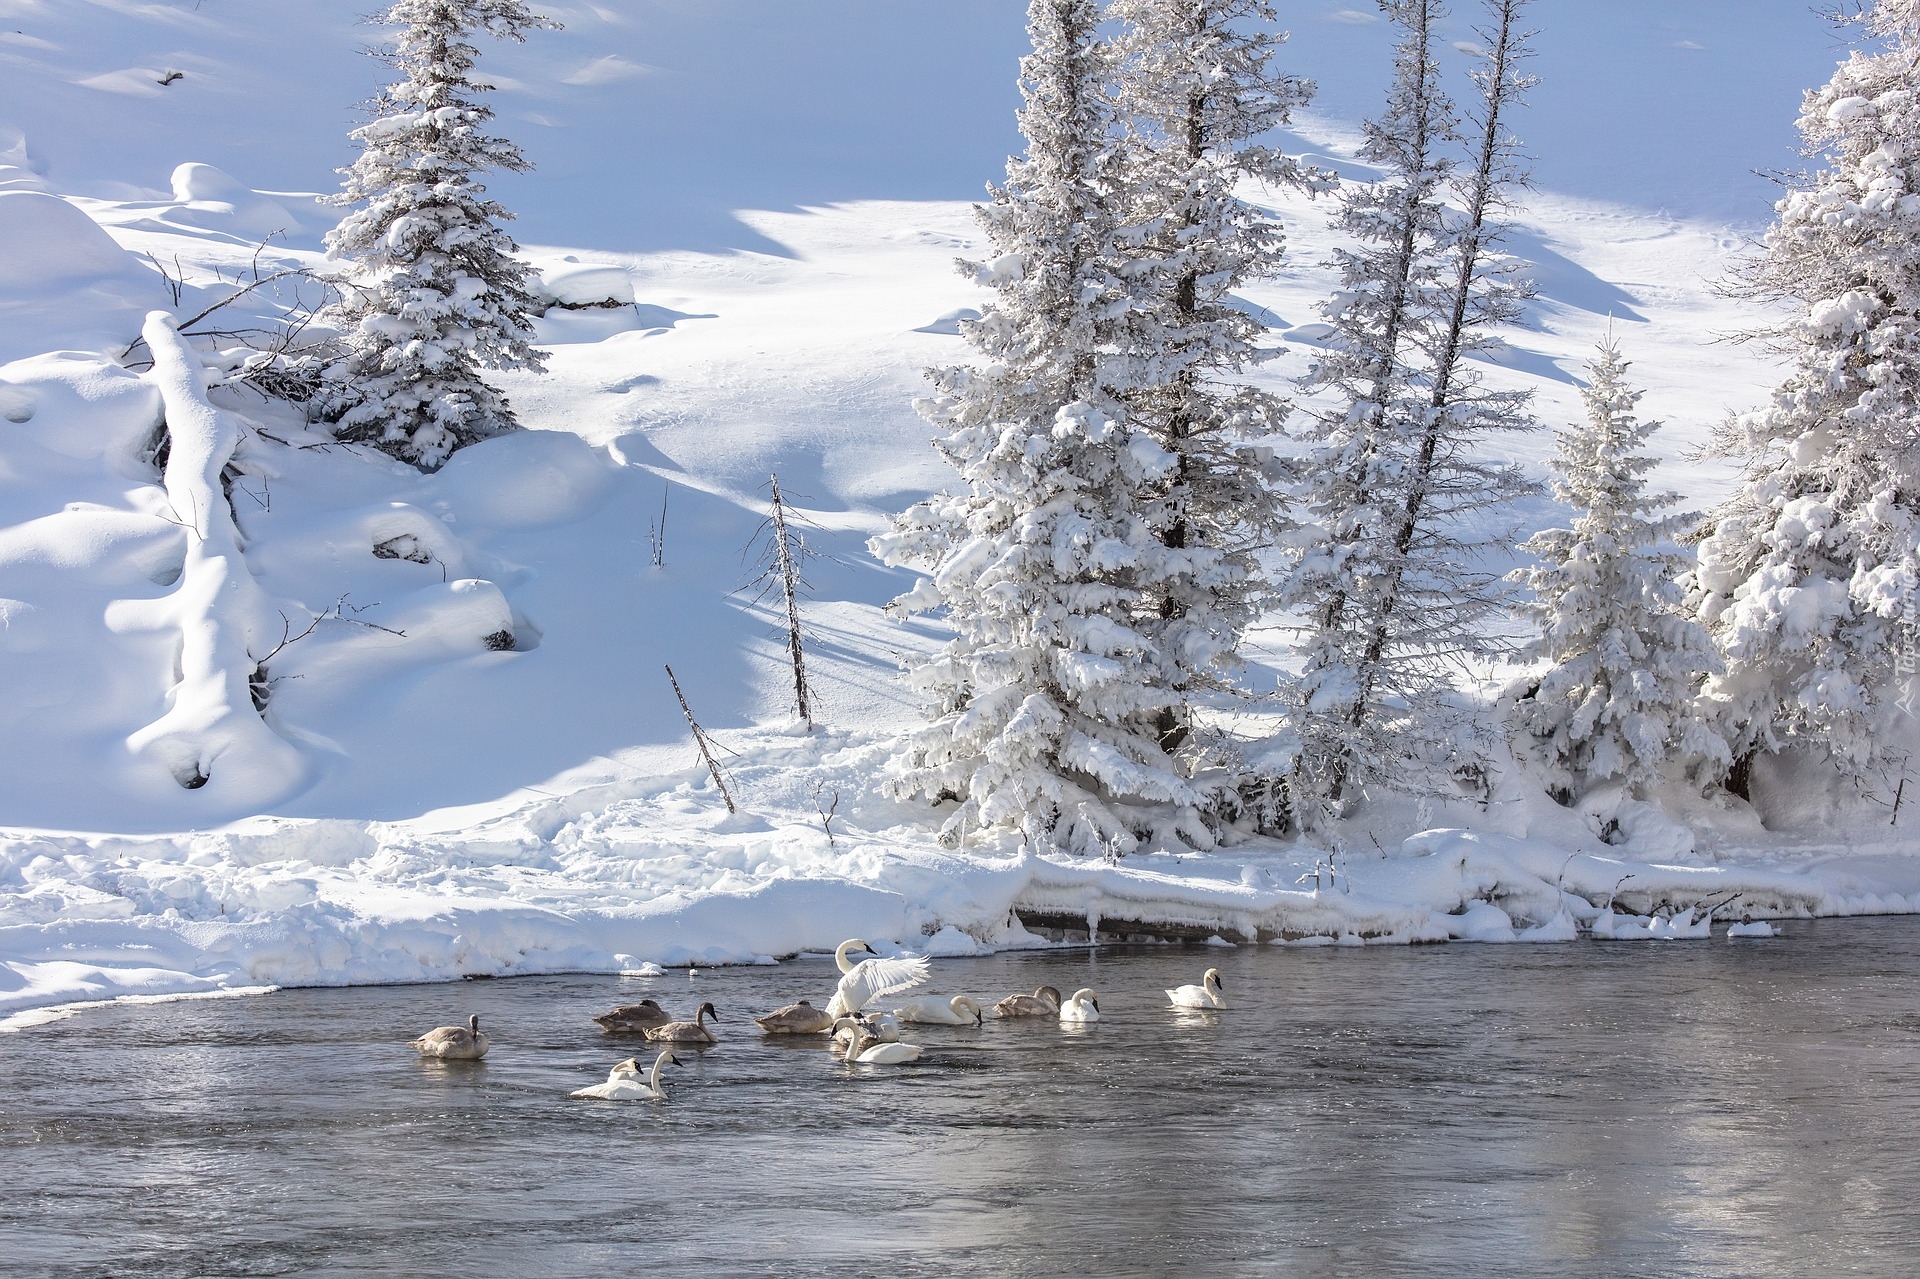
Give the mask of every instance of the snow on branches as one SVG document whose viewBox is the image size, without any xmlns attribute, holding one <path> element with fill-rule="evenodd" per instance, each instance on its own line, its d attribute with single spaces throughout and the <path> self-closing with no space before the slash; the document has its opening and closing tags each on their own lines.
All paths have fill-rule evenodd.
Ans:
<svg viewBox="0 0 1920 1279">
<path fill-rule="evenodd" d="M 1241 196 L 1243 184 L 1322 191 L 1331 181 L 1261 141 L 1312 98 L 1313 85 L 1272 66 L 1284 36 L 1270 29 L 1276 15 L 1267 0 L 1114 0 L 1109 16 L 1126 24 L 1118 45 L 1116 97 L 1124 139 L 1116 191 L 1121 309 L 1102 377 L 1126 409 L 1129 422 L 1175 458 L 1145 509 L 1172 567 L 1148 604 L 1158 617 L 1145 622 L 1175 665 L 1169 678 L 1183 692 L 1217 687 L 1265 593 L 1258 555 L 1283 528 L 1270 446 L 1289 412 L 1286 402 L 1239 379 L 1275 351 L 1257 344 L 1267 327 L 1233 296 L 1235 290 L 1278 269 L 1285 253 L 1282 229 L 1265 211 Z M 1185 745 L 1191 728 L 1183 706 L 1174 705 L 1162 717 L 1159 734 L 1169 750 Z"/>
<path fill-rule="evenodd" d="M 1576 513 L 1570 528 L 1540 531 L 1523 546 L 1541 562 L 1514 575 L 1535 593 L 1530 610 L 1542 633 L 1525 657 L 1553 664 L 1515 704 L 1515 726 L 1544 759 L 1552 792 L 1569 804 L 1600 785 L 1615 785 L 1636 798 L 1674 761 L 1703 762 L 1717 772 L 1727 764 L 1726 744 L 1694 714 L 1693 696 L 1718 663 L 1706 632 L 1682 611 L 1683 593 L 1677 579 L 1687 561 L 1672 540 L 1697 517 L 1664 513 L 1679 499 L 1675 494 L 1646 492 L 1647 475 L 1658 462 L 1641 450 L 1660 424 L 1640 421 L 1634 412 L 1641 393 L 1630 388 L 1618 347 L 1609 338 L 1589 367 L 1585 421 L 1559 435 L 1554 495 Z"/>
<path fill-rule="evenodd" d="M 1808 93 L 1799 124 L 1808 150 L 1829 166 L 1801 180 L 1781 202 L 1762 257 L 1737 285 L 1748 295 L 1790 305 L 1793 318 L 1769 337 L 1794 356 L 1794 368 L 1767 408 L 1738 422 L 1733 446 L 1751 459 L 1745 480 L 1715 515 L 1700 548 L 1692 602 L 1723 650 L 1727 670 L 1708 684 L 1704 704 L 1728 735 L 1737 759 L 1799 743 L 1825 747 L 1842 769 L 1860 779 L 1901 762 L 1885 727 L 1914 676 L 1920 633 L 1920 444 L 1913 431 L 1920 414 L 1920 73 L 1920 3 L 1884 0 L 1861 19 L 1880 49 L 1855 52 L 1824 88 Z"/>
<path fill-rule="evenodd" d="M 545 355 L 533 348 L 526 266 L 514 256 L 517 246 L 497 224 L 512 215 L 488 197 L 479 177 L 489 170 L 523 171 L 531 167 L 517 146 L 484 130 L 494 113 L 478 99 L 490 87 L 472 76 L 479 52 L 468 40 L 477 32 L 520 42 L 531 29 L 552 25 L 517 0 L 398 0 L 378 20 L 401 28 L 391 59 L 403 77 L 381 93 L 376 118 L 352 134 L 363 148 L 334 201 L 355 207 L 328 236 L 329 252 L 347 263 L 344 296 L 325 317 L 343 330 L 347 353 L 326 371 L 327 385 L 314 407 L 342 439 L 368 442 L 425 470 L 437 469 L 455 449 L 513 428 L 515 420 L 505 397 L 482 378 L 482 369 L 542 370 Z"/>
<path fill-rule="evenodd" d="M 1134 430 L 1104 385 L 1099 366 L 1121 294 L 1114 272 L 1116 149 L 1108 86 L 1114 51 L 1095 35 L 1101 15 L 1092 0 L 1031 0 L 1032 53 L 1023 61 L 1021 129 L 1029 144 L 979 215 L 995 257 L 961 267 L 996 291 L 980 320 L 962 326 L 978 362 L 934 371 L 935 393 L 919 407 L 945 433 L 937 444 L 966 486 L 909 509 L 872 546 L 881 559 L 928 575 L 896 608 L 943 612 L 959 634 L 909 675 L 928 705 L 930 723 L 906 737 L 891 765 L 891 788 L 900 796 L 958 801 L 941 834 L 951 844 L 971 830 L 1016 829 L 1032 842 L 1084 852 L 1131 849 L 1144 837 L 1209 847 L 1212 839 L 1199 814 L 1205 800 L 1162 744 L 1161 722 L 1181 713 L 1180 659 L 1157 642 L 1158 606 L 1186 563 L 1164 545 L 1152 516 L 1152 492 L 1164 489 L 1178 461 L 1148 434 Z"/>
<path fill-rule="evenodd" d="M 1532 428 L 1528 394 L 1486 387 L 1467 359 L 1494 347 L 1493 326 L 1514 320 L 1531 291 L 1516 262 L 1499 252 L 1504 213 L 1525 172 L 1509 123 L 1531 82 L 1521 71 L 1530 34 L 1518 25 L 1525 0 L 1487 0 L 1493 25 L 1479 34 L 1488 53 L 1473 77 L 1478 93 L 1465 140 L 1455 106 L 1441 87 L 1433 45 L 1446 10 L 1439 0 L 1382 0 L 1402 34 L 1386 112 L 1367 126 L 1361 158 L 1388 171 L 1381 183 L 1349 189 L 1336 223 L 1353 245 L 1335 254 L 1343 286 L 1324 312 L 1334 332 L 1324 356 L 1302 385 L 1322 406 L 1310 416 L 1294 502 L 1309 527 L 1292 542 L 1280 585 L 1283 602 L 1304 616 L 1301 672 L 1290 702 L 1299 755 L 1288 783 L 1295 821 L 1309 825 L 1341 812 L 1362 785 L 1446 793 L 1449 772 L 1475 763 L 1477 731 L 1453 690 L 1459 669 L 1503 653 L 1504 585 L 1482 566 L 1491 551 L 1512 544 L 1501 522 L 1505 508 L 1534 489 L 1518 468 L 1486 457 L 1477 446 L 1491 435 Z M 1469 163 L 1455 158 L 1464 140 Z"/>
</svg>

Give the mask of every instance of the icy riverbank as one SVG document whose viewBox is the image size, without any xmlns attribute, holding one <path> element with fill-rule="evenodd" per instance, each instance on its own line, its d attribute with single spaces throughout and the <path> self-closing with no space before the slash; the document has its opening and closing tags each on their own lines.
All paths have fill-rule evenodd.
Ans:
<svg viewBox="0 0 1920 1279">
<path fill-rule="evenodd" d="M 945 851 L 931 842 L 923 815 L 872 795 L 877 748 L 845 737 L 768 732 L 736 742 L 744 812 L 730 816 L 698 773 L 627 779 L 479 817 L 454 813 L 396 824 L 254 818 L 217 832 L 148 837 L 13 832 L 0 839 L 0 1014 L 113 996 L 197 993 L 256 987 L 452 980 L 463 977 L 759 962 L 830 947 L 851 934 L 935 956 L 1047 944 L 1047 937 L 1155 935 L 1295 945 L 1687 936 L 1688 907 L 1719 904 L 1719 918 L 1920 912 L 1920 859 L 1895 847 L 1718 849 L 1710 856 L 1660 857 L 1654 835 L 1618 848 L 1531 820 L 1502 830 L 1441 827 L 1365 853 L 1255 841 L 1205 856 L 1142 855 L 1111 862 L 1036 855 L 1007 843 Z M 815 806 L 841 796 L 830 839 Z"/>
</svg>

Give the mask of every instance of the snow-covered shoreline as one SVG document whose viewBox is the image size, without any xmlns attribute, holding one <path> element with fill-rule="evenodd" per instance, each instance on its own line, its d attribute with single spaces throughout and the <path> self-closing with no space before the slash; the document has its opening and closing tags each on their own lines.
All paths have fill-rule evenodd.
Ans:
<svg viewBox="0 0 1920 1279">
<path fill-rule="evenodd" d="M 828 949 L 849 935 L 936 957 L 1051 944 L 1020 920 L 1115 938 L 1158 934 L 1265 944 L 1396 944 L 1670 936 L 1687 930 L 1646 921 L 1719 901 L 1719 937 L 1730 919 L 1920 913 L 1920 858 L 1895 843 L 1839 849 L 1777 844 L 1674 857 L 1660 827 L 1626 848 L 1606 846 L 1545 806 L 1501 830 L 1444 824 L 1380 849 L 1361 831 L 1364 853 L 1256 840 L 1207 855 L 1144 854 L 1113 861 L 1032 854 L 1011 841 L 942 850 L 924 816 L 868 790 L 879 748 L 873 742 L 783 729 L 738 739 L 734 776 L 747 802 L 730 816 L 699 772 L 620 780 L 466 824 L 250 819 L 217 831 L 153 837 L 7 831 L 0 846 L 0 1016 L 125 996 L 166 996 L 292 986 L 380 984 L 565 972 L 622 973 L 642 967 L 759 963 Z M 823 787 L 844 796 L 830 842 L 811 805 Z"/>
</svg>

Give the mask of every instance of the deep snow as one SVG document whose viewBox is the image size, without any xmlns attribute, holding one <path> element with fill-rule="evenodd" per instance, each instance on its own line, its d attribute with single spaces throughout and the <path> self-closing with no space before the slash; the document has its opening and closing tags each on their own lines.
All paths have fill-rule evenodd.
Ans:
<svg viewBox="0 0 1920 1279">
<path fill-rule="evenodd" d="M 352 108 L 379 80 L 352 7 L 295 0 L 0 0 L 0 263 L 0 738 L 11 745 L 0 794 L 0 1010 L 137 992 L 734 960 L 828 946 L 850 934 L 946 950 L 1029 941 L 1008 913 L 1157 922 L 1247 938 L 1558 939 L 1612 895 L 1639 912 L 1732 893 L 1755 914 L 1920 909 L 1920 869 L 1884 822 L 1834 831 L 1830 804 L 1784 815 L 1773 833 L 1733 810 L 1679 809 L 1701 838 L 1648 810 L 1618 848 L 1523 789 L 1449 812 L 1380 805 L 1336 852 L 1243 846 L 1214 857 L 1069 864 L 1002 847 L 937 850 L 922 815 L 873 797 L 878 741 L 913 717 L 895 657 L 938 636 L 879 613 L 907 582 L 861 549 L 890 513 L 947 480 L 911 407 L 925 365 L 961 355 L 950 318 L 983 299 L 950 265 L 977 242 L 966 202 L 1009 151 L 1022 6 L 1010 0 L 636 3 L 548 6 L 568 30 L 484 54 L 507 125 L 541 168 L 496 184 L 556 305 L 539 324 L 552 373 L 504 380 L 531 431 L 466 449 L 435 476 L 333 445 L 247 391 L 193 386 L 149 311 L 191 317 L 255 272 L 316 263 L 332 168 L 348 158 Z M 1541 293 L 1503 362 L 1553 426 L 1579 411 L 1572 379 L 1610 324 L 1623 343 L 1671 464 L 1660 478 L 1704 505 L 1729 477 L 1690 452 L 1725 411 L 1756 402 L 1775 375 L 1764 353 L 1714 342 L 1753 319 L 1708 288 L 1765 219 L 1770 187 L 1751 170 L 1789 165 L 1799 90 L 1825 78 L 1836 48 L 1824 25 L 1792 3 L 1540 0 L 1542 84 L 1524 129 L 1542 160 L 1514 251 L 1533 262 Z M 774 616 L 735 591 L 772 471 L 819 528 L 810 658 L 826 727 L 810 737 L 790 728 Z M 1347 151 L 1386 74 L 1385 29 L 1357 4 L 1287 4 L 1290 64 L 1323 85 L 1295 144 L 1363 180 Z M 212 546 L 201 508 L 217 473 L 186 492 L 150 456 L 163 402 L 176 431 L 205 404 L 207 432 L 236 431 L 233 550 Z M 1293 268 L 1248 296 L 1296 348 L 1315 340 L 1330 210 L 1287 202 Z M 272 661 L 265 725 L 215 666 L 193 675 L 191 656 L 231 643 L 204 592 L 238 563 L 257 653 L 323 619 Z M 672 663 L 704 724 L 734 751 L 745 811 L 729 818 L 694 761 L 662 664 Z M 183 733 L 248 761 L 183 790 Z M 295 296 L 289 280 L 216 312 L 230 326 Z M 195 342 L 216 383 L 238 357 Z M 1519 448 L 1536 467 L 1553 448 L 1544 431 Z M 665 498 L 665 565 L 649 563 Z M 817 812 L 840 793 L 831 845 Z M 1253 657 L 1285 660 L 1270 630 Z"/>
</svg>

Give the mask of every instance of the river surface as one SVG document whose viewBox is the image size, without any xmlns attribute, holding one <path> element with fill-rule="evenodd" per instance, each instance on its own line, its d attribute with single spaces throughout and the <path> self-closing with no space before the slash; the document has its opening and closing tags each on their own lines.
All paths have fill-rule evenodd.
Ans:
<svg viewBox="0 0 1920 1279">
<path fill-rule="evenodd" d="M 828 959 L 647 978 L 545 977 L 427 986 L 288 991 L 259 997 L 108 1007 L 0 1039 L 0 1274 L 43 1276 L 617 1276 L 675 1270 L 694 1275 L 1694 1276 L 1920 1274 L 1920 919 L 1796 922 L 1780 940 L 1367 948 L 1129 948 L 937 961 L 933 990 L 991 997 L 1044 984 L 1096 987 L 1105 1020 L 1081 1030 L 1042 1020 L 914 1030 L 927 1053 L 917 1066 L 844 1068 L 815 1039 L 762 1038 L 745 1017 L 800 996 L 823 1002 L 836 976 Z M 648 993 L 677 1011 L 711 999 L 723 1015 L 718 1047 L 683 1054 L 663 1104 L 568 1100 L 634 1049 L 600 1034 L 589 1015 Z M 404 1041 L 477 1011 L 495 1043 L 483 1064 L 421 1063 Z M 1160 993 L 1214 963 L 1236 1007 L 1217 1014 L 1175 1014 Z"/>
</svg>

